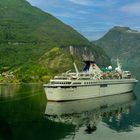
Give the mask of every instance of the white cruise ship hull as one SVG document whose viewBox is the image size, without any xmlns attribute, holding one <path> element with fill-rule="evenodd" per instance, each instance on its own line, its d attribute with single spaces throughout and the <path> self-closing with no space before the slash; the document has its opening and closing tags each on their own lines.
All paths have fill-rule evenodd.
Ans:
<svg viewBox="0 0 140 140">
<path fill-rule="evenodd" d="M 58 86 L 53 86 L 48 84 L 44 84 L 45 92 L 48 100 L 55 101 L 62 101 L 75 100 L 91 98 L 98 97 L 113 95 L 118 94 L 124 93 L 128 92 L 133 91 L 134 87 L 137 82 L 137 80 L 133 79 L 121 79 L 119 80 L 87 80 L 87 84 L 75 85 L 71 85 L 65 86 L 67 85 L 62 86 L 56 85 Z"/>
</svg>

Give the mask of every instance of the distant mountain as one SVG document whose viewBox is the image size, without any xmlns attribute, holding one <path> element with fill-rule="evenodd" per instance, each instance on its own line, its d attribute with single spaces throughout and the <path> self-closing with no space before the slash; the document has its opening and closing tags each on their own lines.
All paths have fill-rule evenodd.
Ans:
<svg viewBox="0 0 140 140">
<path fill-rule="evenodd" d="M 94 41 L 95 44 L 101 46 L 106 52 L 110 57 L 113 63 L 115 63 L 118 56 L 120 59 L 122 63 L 124 68 L 132 70 L 135 74 L 139 75 L 140 63 L 140 32 L 133 30 L 128 27 L 121 27 L 117 26 L 113 28 L 100 39 L 96 41 Z"/>
<path fill-rule="evenodd" d="M 65 24 L 48 13 L 46 13 L 39 9 L 30 5 L 26 0 L 0 0 L 0 73 L 7 72 L 13 72 L 20 81 L 26 82 L 33 81 L 33 82 L 40 81 L 45 81 L 49 79 L 53 74 L 60 73 L 69 69 L 73 67 L 71 57 L 67 48 L 71 45 L 76 48 L 75 58 L 77 59 L 79 66 L 81 65 L 78 60 L 80 60 L 81 53 L 83 52 L 85 47 L 94 54 L 97 61 L 100 65 L 105 65 L 110 63 L 109 58 L 101 48 L 91 44 L 88 40 L 76 31 L 71 27 Z"/>
</svg>

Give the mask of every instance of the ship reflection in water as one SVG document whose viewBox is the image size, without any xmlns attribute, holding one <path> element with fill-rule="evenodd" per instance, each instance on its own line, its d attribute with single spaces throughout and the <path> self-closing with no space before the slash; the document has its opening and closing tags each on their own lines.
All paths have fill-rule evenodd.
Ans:
<svg viewBox="0 0 140 140">
<path fill-rule="evenodd" d="M 47 102 L 45 113 L 45 117 L 50 120 L 54 122 L 60 122 L 68 125 L 71 124 L 75 126 L 75 130 L 77 130 L 81 127 L 84 127 L 84 132 L 88 134 L 90 134 L 97 130 L 98 130 L 98 125 L 101 121 L 107 124 L 108 125 L 112 125 L 110 126 L 113 130 L 113 125 L 118 125 L 122 118 L 122 116 L 129 114 L 131 108 L 135 103 L 135 99 L 136 99 L 135 95 L 131 92 L 132 93 L 126 93 L 118 95 L 102 97 L 75 101 L 61 102 Z M 116 130 L 117 132 L 117 127 L 114 127 Z"/>
</svg>

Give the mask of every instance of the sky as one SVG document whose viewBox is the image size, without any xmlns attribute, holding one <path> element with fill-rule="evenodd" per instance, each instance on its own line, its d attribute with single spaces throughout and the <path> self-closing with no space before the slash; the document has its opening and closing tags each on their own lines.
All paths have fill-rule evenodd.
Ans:
<svg viewBox="0 0 140 140">
<path fill-rule="evenodd" d="M 80 33 L 90 40 L 96 40 L 100 38 L 107 33 L 109 29 L 113 28 L 115 26 L 125 26 L 140 31 L 140 0 L 26 0 L 29 2 L 34 6 L 38 7 L 44 11 L 49 13 L 56 17 L 65 23 L 71 26 Z"/>
</svg>

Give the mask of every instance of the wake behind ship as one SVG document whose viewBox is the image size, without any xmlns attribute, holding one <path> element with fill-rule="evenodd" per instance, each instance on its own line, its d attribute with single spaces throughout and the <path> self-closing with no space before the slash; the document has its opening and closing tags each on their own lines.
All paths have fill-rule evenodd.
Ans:
<svg viewBox="0 0 140 140">
<path fill-rule="evenodd" d="M 84 71 L 79 72 L 75 62 L 73 62 L 75 68 L 75 72 L 72 72 L 68 71 L 59 76 L 55 76 L 54 79 L 51 79 L 48 84 L 44 84 L 45 92 L 48 100 L 55 101 L 63 101 L 74 100 L 90 98 L 97 97 L 112 95 L 124 93 L 128 92 L 133 91 L 135 85 L 138 81 L 134 78 L 131 75 L 130 71 L 124 71 L 123 72 L 122 67 L 118 60 L 117 63 L 117 69 L 116 67 L 114 71 L 110 65 L 106 70 L 102 70 L 97 66 L 95 61 L 88 59 L 84 59 L 85 66 L 83 70 Z"/>
</svg>

